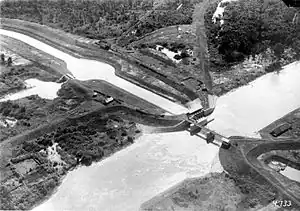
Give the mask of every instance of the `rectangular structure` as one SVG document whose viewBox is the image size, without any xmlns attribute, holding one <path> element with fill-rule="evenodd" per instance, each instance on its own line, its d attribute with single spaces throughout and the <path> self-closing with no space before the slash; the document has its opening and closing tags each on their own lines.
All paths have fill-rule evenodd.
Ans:
<svg viewBox="0 0 300 211">
<path fill-rule="evenodd" d="M 192 136 L 198 133 L 202 130 L 202 128 L 196 125 L 195 125 L 191 127 L 190 130 L 190 135 Z"/>
</svg>

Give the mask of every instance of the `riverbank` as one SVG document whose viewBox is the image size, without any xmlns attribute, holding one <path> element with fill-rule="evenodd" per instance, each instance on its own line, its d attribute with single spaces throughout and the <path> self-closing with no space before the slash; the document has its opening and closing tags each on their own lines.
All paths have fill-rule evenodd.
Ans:
<svg viewBox="0 0 300 211">
<path fill-rule="evenodd" d="M 120 150 L 133 143 L 135 138 L 141 136 L 141 131 L 135 127 L 135 121 L 144 124 L 165 126 L 174 125 L 180 121 L 175 118 L 162 118 L 122 106 L 103 107 L 99 102 L 93 101 L 88 101 L 77 107 L 73 102 L 71 106 L 76 107 L 68 112 L 59 108 L 68 104 L 62 105 L 63 101 L 69 101 L 73 97 L 70 93 L 61 91 L 58 98 L 53 101 L 40 99 L 39 97 L 30 97 L 13 102 L 13 106 L 9 105 L 8 107 L 13 107 L 17 104 L 25 109 L 24 117 L 30 115 L 24 127 L 21 123 L 25 121 L 18 119 L 18 124 L 13 128 L 6 128 L 15 131 L 24 130 L 27 132 L 16 132 L 20 135 L 14 136 L 11 132 L 4 130 L 0 130 L 14 137 L 8 137 L 0 144 L 1 148 L 1 191 L 2 199 L 1 204 L 3 209 L 28 209 L 40 202 L 45 200 L 59 185 L 65 175 L 81 163 L 86 165 L 90 165 L 92 161 L 99 161 Z M 50 159 L 48 149 L 51 149 L 55 144 L 59 144 L 54 153 L 54 155 L 58 156 L 60 161 Z M 30 111 L 28 107 L 39 112 L 39 115 Z M 91 145 L 91 140 L 96 141 L 97 146 Z M 87 155 L 88 149 L 93 150 L 97 150 Z M 71 139 L 67 145 L 65 138 Z M 81 144 L 87 144 L 88 148 L 79 145 Z M 38 104 L 39 100 L 44 104 Z M 80 143 L 75 141 L 79 139 L 80 137 Z M 55 141 L 54 145 L 50 139 Z M 16 111 L 10 111 L 12 114 Z M 81 142 L 84 137 L 85 141 Z"/>
<path fill-rule="evenodd" d="M 180 85 L 180 80 L 176 80 L 176 76 L 167 75 L 160 71 L 163 65 L 156 61 L 156 65 L 160 65 L 158 69 L 151 69 L 155 67 L 150 67 L 147 62 L 137 61 L 134 55 L 130 56 L 130 52 L 116 46 L 111 52 L 111 50 L 107 51 L 102 49 L 94 43 L 99 40 L 89 39 L 68 33 L 42 25 L 20 20 L 1 18 L 1 28 L 25 34 L 56 48 L 77 58 L 88 59 L 92 59 L 97 61 L 104 62 L 114 67 L 116 75 L 149 90 L 167 98 L 183 103 L 189 100 L 191 96 L 187 96 L 187 94 L 194 91 L 189 90 L 182 85 Z M 142 71 L 145 77 L 142 80 L 138 75 Z M 185 93 L 185 89 L 188 93 L 183 96 L 178 91 Z M 197 94 L 193 94 L 193 96 L 197 96 Z"/>
<path fill-rule="evenodd" d="M 0 144 L 1 148 L 1 209 L 29 209 L 49 197 L 60 183 L 64 175 L 79 165 L 90 165 L 92 161 L 98 161 L 127 146 L 133 143 L 135 138 L 142 134 L 136 128 L 134 123 L 113 115 L 113 113 L 99 111 L 98 114 L 102 113 L 102 115 L 92 116 L 79 121 L 75 118 L 71 119 L 63 119 L 62 115 L 55 119 L 49 124 L 45 123 L 35 129 L 7 139 Z M 117 108 L 117 113 L 121 110 Z"/>
<path fill-rule="evenodd" d="M 177 114 L 186 112 L 188 110 L 187 106 L 180 104 L 181 103 L 171 101 L 137 85 L 115 75 L 113 66 L 93 60 L 82 59 L 78 59 L 74 57 L 40 42 L 40 41 L 34 39 L 24 35 L 17 33 L 6 31 L 4 29 L 3 33 L 13 37 L 18 37 L 22 39 L 28 40 L 32 45 L 37 44 L 39 45 L 39 49 L 43 50 L 49 53 L 59 55 L 59 57 L 67 62 L 68 67 L 72 72 L 77 79 L 82 80 L 103 80 L 126 91 L 126 93 L 130 92 L 137 100 L 141 98 L 142 103 L 145 108 L 149 107 L 149 104 L 153 104 L 150 107 L 154 105 L 163 109 L 171 113 L 177 113 Z M 85 69 L 88 64 L 90 65 L 88 69 Z M 98 71 L 100 67 L 102 71 Z M 125 104 L 127 99 L 125 97 Z M 151 102 L 148 100 L 151 99 Z M 81 71 L 84 69 L 85 71 Z"/>
<path fill-rule="evenodd" d="M 198 141 L 199 141 L 199 140 L 198 139 Z M 199 150 L 200 150 L 200 149 L 199 148 Z"/>
<path fill-rule="evenodd" d="M 290 113 L 275 121 L 266 127 L 260 130 L 259 133 L 261 134 L 262 138 L 270 140 L 276 141 L 279 139 L 289 139 L 293 138 L 296 139 L 300 137 L 300 108 L 299 108 L 291 112 L 290 112 Z M 300 170 L 300 150 L 295 149 L 293 150 L 276 150 L 265 153 L 260 157 L 260 160 L 266 163 L 268 163 L 273 160 L 276 161 L 285 160 L 284 164 L 285 163 L 291 163 L 291 165 Z M 288 124 L 290 125 L 290 129 L 278 137 L 273 137 L 270 133 L 277 127 L 282 124 Z"/>
<path fill-rule="evenodd" d="M 18 55 L 34 64 L 38 65 L 50 74 L 59 78 L 63 75 L 67 74 L 71 74 L 67 67 L 66 63 L 58 58 L 52 55 L 46 53 L 42 51 L 37 48 L 27 44 L 17 39 L 12 38 L 1 34 L 0 36 L 1 42 L 1 48 L 2 48 L 6 49 L 14 54 Z"/>
<path fill-rule="evenodd" d="M 67 172 L 74 164 L 74 159 L 67 154 L 77 153 L 74 156 L 82 162 L 90 164 L 91 160 L 90 155 L 94 161 L 100 158 L 94 158 L 95 152 L 88 155 L 81 155 L 72 149 L 72 152 L 64 153 L 65 149 L 58 148 L 59 152 L 53 152 L 57 156 L 61 155 L 62 162 L 57 163 L 57 161 L 47 160 L 42 154 L 47 150 L 47 156 L 51 155 L 48 149 L 53 147 L 57 144 L 62 145 L 57 142 L 53 143 L 49 143 L 49 136 L 54 135 L 56 141 L 57 132 L 53 134 L 58 126 L 62 126 L 62 128 L 68 127 L 67 121 L 75 122 L 79 124 L 90 121 L 95 117 L 86 118 L 76 121 L 71 118 L 63 121 L 64 114 L 60 115 L 61 122 L 54 117 L 59 113 L 55 113 L 49 120 L 50 112 L 47 115 L 43 114 L 43 118 L 39 117 L 48 122 L 55 121 L 55 126 L 51 123 L 46 129 L 42 127 L 31 131 L 27 127 L 26 129 L 30 131 L 29 134 L 21 134 L 15 138 L 15 142 L 5 137 L 6 141 L 1 143 L 1 175 L 2 183 L 1 195 L 3 195 L 1 203 L 5 209 L 18 208 L 23 209 L 30 208 L 33 204 L 42 199 L 50 193 L 59 184 L 60 176 Z M 101 158 L 121 149 L 129 143 L 133 143 L 133 137 L 126 138 L 126 130 L 121 133 L 122 139 L 117 141 L 122 147 L 112 146 L 109 150 L 102 152 L 98 152 Z M 65 100 L 58 98 L 49 104 L 60 111 L 65 111 L 70 109 L 66 101 L 71 100 L 69 95 Z M 91 105 L 87 102 L 82 107 L 86 114 L 91 110 L 93 110 Z M 111 129 L 115 128 L 115 125 L 110 125 L 106 132 L 112 133 L 110 138 L 115 139 L 116 134 Z M 27 99 L 22 99 L 18 101 L 22 103 L 26 111 L 29 108 L 22 102 Z M 37 125 L 29 122 L 25 122 L 27 126 L 34 127 Z M 44 108 L 48 106 L 40 107 L 36 110 L 44 111 Z M 141 116 L 147 115 L 142 112 L 135 112 Z M 156 121 L 158 117 L 153 117 L 152 124 Z M 170 119 L 170 122 L 177 122 L 176 119 Z M 91 147 L 94 148 L 101 150 L 99 147 Z M 85 148 L 82 153 L 87 153 Z M 77 128 L 75 132 L 81 132 Z M 38 124 L 42 122 L 33 121 Z M 40 150 L 32 152 L 29 150 Z M 20 129 L 20 124 L 16 127 Z M 101 139 L 106 138 L 101 135 Z M 33 56 L 28 53 L 27 56 Z M 102 92 L 97 93 L 100 96 Z M 8 128 L 12 130 L 17 128 Z M 60 94 L 65 95 L 62 91 Z M 44 136 L 38 138 L 42 134 Z M 125 111 L 124 116 L 127 116 Z M 13 133 L 8 134 L 13 136 Z M 92 138 L 99 138 L 98 136 Z M 27 194 L 32 193 L 31 196 Z M 73 148 L 77 148 L 72 145 Z M 135 136 L 139 134 L 138 132 Z M 5 193 L 10 192 L 10 194 Z"/>
<path fill-rule="evenodd" d="M 160 195 L 149 200 L 141 206 L 141 210 L 189 210 L 193 209 L 200 210 L 218 210 L 227 208 L 233 210 L 247 210 L 268 209 L 275 210 L 277 209 L 272 202 L 274 200 L 288 199 L 274 188 L 272 184 L 257 173 L 249 176 L 247 172 L 250 167 L 243 160 L 241 154 L 233 153 L 234 149 L 229 151 L 223 150 L 219 155 L 222 166 L 227 170 L 220 174 L 216 174 L 212 177 L 208 176 L 204 178 L 189 179 L 174 188 L 167 190 Z M 226 95 L 219 100 L 212 118 L 228 120 L 219 122 L 220 125 L 209 125 L 210 128 L 217 128 L 217 131 L 225 131 L 224 135 L 234 134 L 242 136 L 246 134 L 249 136 L 258 133 L 264 138 L 270 140 L 269 132 L 276 126 L 281 123 L 287 122 L 292 125 L 292 129 L 278 138 L 279 142 L 282 138 L 289 139 L 293 139 L 299 136 L 299 99 L 298 95 L 289 88 L 284 91 L 285 95 L 290 95 L 289 100 L 279 103 L 273 98 L 277 98 L 275 92 L 279 94 L 282 89 L 281 82 L 286 81 L 287 85 L 293 86 L 290 79 L 285 78 L 287 73 L 285 69 L 277 75 L 272 73 L 259 79 L 247 86 Z M 296 150 L 275 150 L 284 157 L 299 162 L 299 159 L 295 153 Z M 234 114 L 229 107 L 235 107 L 239 102 L 239 91 L 248 97 L 241 112 L 237 109 L 233 109 Z M 254 103 L 255 99 L 269 99 L 276 112 L 262 102 L 258 104 Z M 269 77 L 273 79 L 271 82 L 272 86 L 265 87 L 268 82 L 265 82 L 261 87 L 260 82 Z M 233 175 L 226 166 L 229 166 L 240 173 L 238 177 Z M 222 103 L 225 98 L 231 96 L 236 99 L 227 104 Z M 288 116 L 283 110 L 281 105 L 289 102 L 295 106 L 288 105 L 284 110 L 289 112 Z M 294 66 L 294 71 L 298 71 L 297 63 L 286 65 L 286 69 Z M 246 122 L 239 122 L 233 115 L 243 116 Z M 225 194 L 217 196 L 215 193 L 222 192 L 222 190 L 227 190 Z M 282 181 L 285 181 L 286 188 L 291 181 L 278 178 Z M 230 123 L 234 122 L 233 126 L 221 127 L 222 125 Z M 272 100 L 265 96 L 264 92 L 268 92 Z M 245 114 L 256 114 L 254 119 Z M 282 94 L 278 96 L 278 101 L 283 100 Z M 291 210 L 297 210 L 297 204 L 293 203 L 294 209 Z M 202 191 L 203 186 L 211 191 Z M 258 88 L 257 92 L 253 91 L 254 87 Z M 273 113 L 265 116 L 265 112 Z M 295 147 L 289 144 L 290 149 Z M 231 137 L 231 139 L 239 139 L 236 137 Z M 231 184 L 234 188 L 228 188 Z M 234 143 L 239 144 L 240 140 Z M 198 184 L 192 187 L 191 184 Z M 274 88 L 274 92 L 269 90 Z M 222 111 L 223 115 L 218 113 Z M 273 138 L 274 142 L 278 141 Z M 295 194 L 299 195 L 296 190 Z M 292 188 L 288 191 L 292 192 Z M 279 117 L 281 119 L 276 121 Z M 243 127 L 241 123 L 245 124 Z"/>
<path fill-rule="evenodd" d="M 172 85 L 174 79 L 163 78 L 160 74 L 148 70 L 143 67 L 134 65 L 135 56 L 147 56 L 137 52 L 133 53 L 129 51 L 118 49 L 119 53 L 111 51 L 106 51 L 98 47 L 94 44 L 95 40 L 85 38 L 70 34 L 59 30 L 29 22 L 18 20 L 1 19 L 2 23 L 1 28 L 5 27 L 14 31 L 24 33 L 55 47 L 64 52 L 69 53 L 77 58 L 90 58 L 110 64 L 114 67 L 117 75 L 137 85 L 154 92 L 173 101 L 177 101 L 184 105 L 189 99 L 181 95 L 178 90 L 184 91 L 184 89 L 177 86 L 176 83 Z M 245 85 L 259 77 L 267 73 L 264 69 L 272 62 L 258 56 L 254 59 L 248 59 L 242 63 L 231 67 L 230 70 L 213 70 L 218 67 L 212 67 L 212 78 L 214 86 L 213 89 L 215 94 L 219 96 L 223 95 L 241 86 Z M 207 95 L 201 91 L 203 77 L 202 73 L 192 68 L 194 62 L 190 62 L 188 66 L 181 63 L 178 64 L 179 72 L 175 74 L 183 83 L 185 87 L 188 87 L 198 93 L 198 95 L 206 106 Z M 173 69 L 169 70 L 164 68 L 164 74 L 170 75 L 175 73 Z M 183 70 L 185 69 L 192 74 L 192 78 Z M 143 59 L 154 64 L 150 58 Z M 196 82 L 193 78 L 200 78 L 200 82 Z M 193 27 L 190 27 L 191 33 L 193 33 Z M 131 54 L 131 56 L 123 56 L 126 54 Z M 192 61 L 194 57 L 187 58 Z M 167 36 L 162 33 L 162 37 Z"/>
<path fill-rule="evenodd" d="M 259 161 L 256 158 L 265 152 L 272 150 L 299 149 L 299 137 L 297 141 L 281 141 L 278 139 L 277 143 L 260 140 L 250 140 L 244 137 L 231 137 L 231 144 L 234 145 L 230 151 L 220 150 L 220 159 L 225 171 L 221 173 L 216 173 L 212 175 L 207 175 L 203 178 L 197 178 L 187 179 L 179 184 L 169 189 L 141 205 L 140 210 L 146 211 L 171 210 L 219 210 L 223 209 L 236 210 L 262 210 L 266 209 L 275 210 L 279 209 L 279 203 L 275 204 L 272 202 L 284 200 L 291 201 L 288 210 L 297 210 L 299 207 L 299 183 L 291 180 L 275 172 Z M 234 147 L 244 145 L 242 152 Z M 253 146 L 260 143 L 262 144 L 254 148 Z M 275 145 L 280 142 L 280 145 Z M 245 160 L 244 156 L 248 158 Z"/>
<path fill-rule="evenodd" d="M 0 66 L 1 67 L 0 74 L 0 98 L 2 101 L 4 97 L 8 97 L 8 95 L 13 95 L 30 88 L 34 82 L 32 80 L 40 81 L 47 83 L 53 82 L 54 83 L 62 76 L 60 73 L 54 72 L 58 70 L 51 67 L 45 67 L 42 63 L 36 62 L 32 62 L 26 59 L 24 59 L 23 55 L 13 52 L 3 46 L 0 46 L 5 54 L 3 54 L 6 61 L 7 59 L 14 57 L 12 64 L 8 65 L 4 63 Z M 21 60 L 25 61 L 21 63 Z"/>
</svg>

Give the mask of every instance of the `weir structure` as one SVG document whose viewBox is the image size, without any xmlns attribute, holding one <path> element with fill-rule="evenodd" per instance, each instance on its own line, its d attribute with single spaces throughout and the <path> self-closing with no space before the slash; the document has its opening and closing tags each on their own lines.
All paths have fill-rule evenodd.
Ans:
<svg viewBox="0 0 300 211">
<path fill-rule="evenodd" d="M 206 109 L 201 108 L 185 115 L 185 119 L 182 121 L 186 124 L 178 124 L 181 128 L 182 130 L 182 125 L 188 131 L 189 131 L 191 136 L 195 135 L 205 140 L 209 144 L 213 144 L 221 148 L 225 149 L 229 149 L 231 145 L 229 142 L 229 139 L 205 127 L 208 123 L 212 122 L 215 119 L 207 120 L 205 117 L 209 116 L 214 110 L 214 108 L 210 108 Z M 176 131 L 175 127 L 173 131 Z"/>
</svg>

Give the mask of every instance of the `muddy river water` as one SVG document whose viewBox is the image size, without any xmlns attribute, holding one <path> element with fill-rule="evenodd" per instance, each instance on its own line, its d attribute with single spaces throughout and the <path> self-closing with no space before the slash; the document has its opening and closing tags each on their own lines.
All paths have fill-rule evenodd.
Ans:
<svg viewBox="0 0 300 211">
<path fill-rule="evenodd" d="M 55 194 L 48 200 L 34 209 L 43 211 L 76 210 L 127 211 L 138 210 L 141 203 L 188 177 L 203 176 L 212 171 L 222 171 L 217 155 L 219 149 L 213 145 L 208 145 L 202 140 L 197 137 L 191 137 L 187 131 L 173 133 L 157 134 L 145 134 L 138 138 L 134 144 L 104 160 L 89 167 L 80 167 L 69 173 L 65 178 Z M 239 135 L 258 137 L 257 131 L 275 120 L 300 106 L 300 63 L 294 63 L 285 67 L 279 74 L 273 73 L 266 74 L 246 86 L 241 87 L 223 96 L 218 99 L 216 108 L 211 118 L 215 119 L 208 127 L 226 136 Z M 77 59 L 43 43 L 37 45 L 39 41 L 17 33 L 1 30 L 0 32 L 21 40 L 65 61 L 73 75 L 79 79 L 90 79 L 90 77 L 106 79 L 119 87 L 118 78 L 115 84 L 112 74 L 113 68 L 106 64 L 90 60 Z M 162 105 L 172 113 L 178 113 L 187 109 L 164 99 Z M 148 92 L 131 90 L 133 94 L 141 96 L 159 104 L 161 99 L 148 94 Z M 120 88 L 133 87 L 130 84 L 121 82 Z"/>
</svg>

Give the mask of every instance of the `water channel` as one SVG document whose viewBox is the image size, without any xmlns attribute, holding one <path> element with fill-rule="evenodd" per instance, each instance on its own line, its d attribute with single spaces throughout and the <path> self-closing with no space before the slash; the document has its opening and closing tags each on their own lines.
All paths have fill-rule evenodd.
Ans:
<svg viewBox="0 0 300 211">
<path fill-rule="evenodd" d="M 287 166 L 284 170 L 280 172 L 282 174 L 292 180 L 300 182 L 300 171 L 294 168 Z"/>
<path fill-rule="evenodd" d="M 80 167 L 69 173 L 65 178 L 55 194 L 47 201 L 34 209 L 43 211 L 76 210 L 126 211 L 137 210 L 141 203 L 188 177 L 202 176 L 212 171 L 222 171 L 217 155 L 218 149 L 215 145 L 208 145 L 202 140 L 197 137 L 191 137 L 187 131 L 173 133 L 159 134 L 145 134 L 138 138 L 134 144 L 99 163 L 95 163 L 89 167 Z M 215 111 L 210 118 L 216 118 L 208 127 L 226 136 L 238 135 L 258 137 L 257 131 L 275 120 L 300 106 L 300 63 L 294 63 L 287 66 L 278 74 L 270 73 L 259 78 L 248 85 L 240 88 L 223 96 L 218 99 Z M 5 31 L 5 35 L 12 36 L 51 54 L 65 61 L 73 75 L 79 79 L 103 78 L 119 87 L 119 83 L 112 81 L 117 77 L 111 77 L 113 69 L 109 65 L 91 60 L 76 59 L 45 44 L 37 44 L 38 41 L 13 32 Z M 169 102 L 163 105 L 174 113 L 182 111 L 182 107 L 173 106 Z M 151 99 L 147 92 L 139 92 L 144 98 Z M 152 102 L 159 103 L 156 96 Z"/>
<path fill-rule="evenodd" d="M 63 52 L 48 45 L 30 37 L 23 34 L 18 33 L 1 29 L 0 30 L 0 34 L 2 34 L 22 41 L 60 59 L 66 62 L 68 68 L 72 73 L 74 77 L 80 80 L 101 79 L 111 83 L 143 99 L 147 100 L 151 100 L 152 103 L 160 107 L 173 114 L 180 114 L 189 111 L 186 107 L 175 103 L 167 99 L 127 81 L 119 77 L 114 74 L 114 69 L 112 66 L 105 63 L 93 60 L 81 59 L 76 58 Z"/>
<path fill-rule="evenodd" d="M 2 98 L 0 98 L 0 102 L 6 101 L 9 100 L 14 100 L 26 97 L 32 95 L 38 95 L 42 98 L 47 99 L 53 99 L 57 97 L 57 92 L 61 87 L 61 83 L 49 82 L 42 81 L 37 79 L 31 78 L 32 79 L 25 80 L 26 88 L 25 90 L 20 91 L 16 93 L 7 95 Z"/>
</svg>

